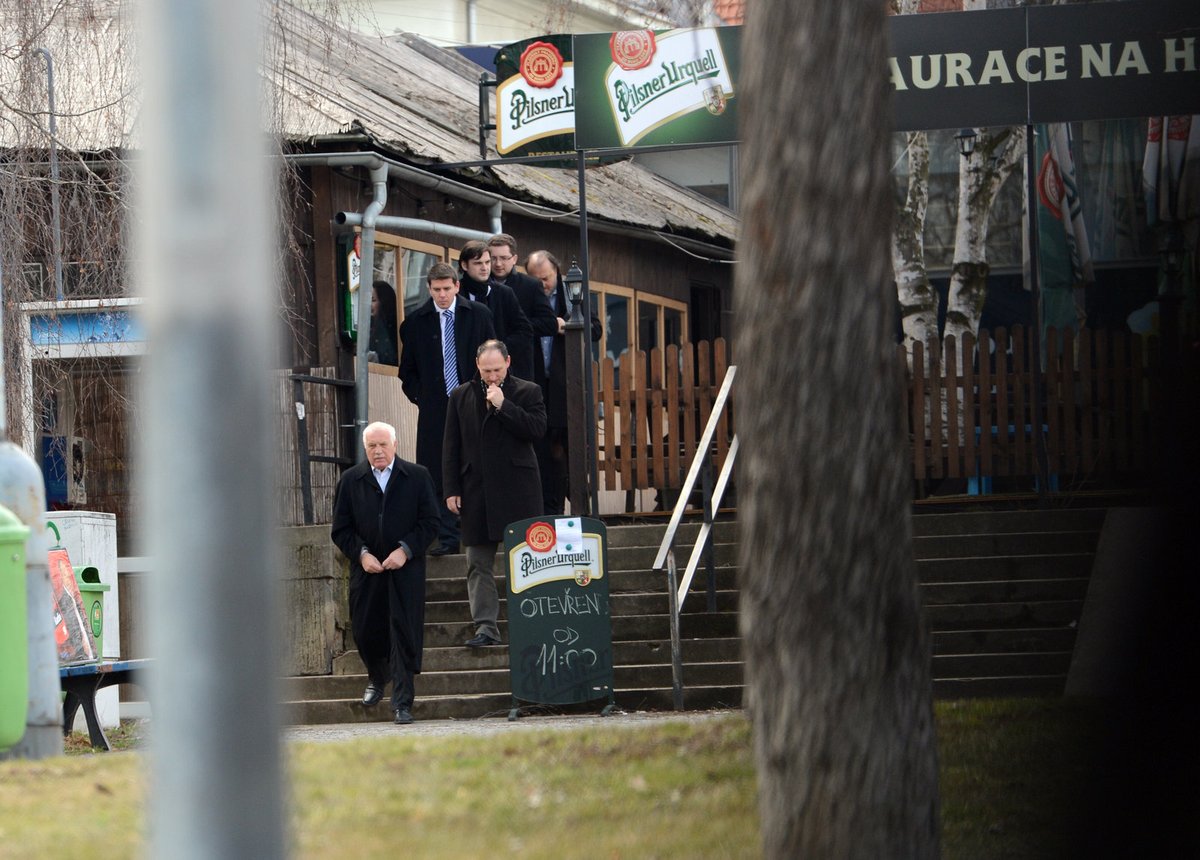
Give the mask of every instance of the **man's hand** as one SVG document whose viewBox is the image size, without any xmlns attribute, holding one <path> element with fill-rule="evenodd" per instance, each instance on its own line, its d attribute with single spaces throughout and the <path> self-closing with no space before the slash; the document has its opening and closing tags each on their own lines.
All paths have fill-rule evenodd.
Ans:
<svg viewBox="0 0 1200 860">
<path fill-rule="evenodd" d="M 396 547 L 382 563 L 382 570 L 396 570 L 404 567 L 409 557 L 402 547 Z"/>
<path fill-rule="evenodd" d="M 371 574 L 383 573 L 384 567 L 372 553 L 365 552 L 360 555 L 360 564 L 365 572 Z"/>
<path fill-rule="evenodd" d="M 460 513 L 461 503 L 461 496 L 452 496 L 446 498 L 446 504 L 451 513 L 458 515 Z"/>
<path fill-rule="evenodd" d="M 562 335 L 565 331 L 566 324 L 566 320 L 562 317 L 558 317 L 557 320 L 558 330 L 558 334 Z"/>
<path fill-rule="evenodd" d="M 488 386 L 486 394 L 487 401 L 494 410 L 499 410 L 504 400 L 504 395 L 500 386 L 493 383 Z"/>
</svg>

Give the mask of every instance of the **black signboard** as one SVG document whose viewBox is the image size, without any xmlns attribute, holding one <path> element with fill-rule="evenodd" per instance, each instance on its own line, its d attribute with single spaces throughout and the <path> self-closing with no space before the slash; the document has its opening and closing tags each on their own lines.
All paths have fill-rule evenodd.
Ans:
<svg viewBox="0 0 1200 860">
<path fill-rule="evenodd" d="M 1140 116 L 1191 115 L 1200 110 L 1200 6 L 1193 0 L 1132 0 L 1114 3 L 1092 3 L 899 16 L 889 18 L 889 76 L 893 91 L 893 129 L 898 131 L 979 126 L 1015 125 Z"/>
<path fill-rule="evenodd" d="M 514 707 L 509 719 L 517 718 L 516 702 L 562 705 L 607 698 L 606 714 L 613 706 L 613 669 L 606 530 L 602 522 L 593 518 L 539 517 L 510 524 L 505 530 L 504 555 L 507 572 L 507 604 L 510 672 Z"/>
</svg>

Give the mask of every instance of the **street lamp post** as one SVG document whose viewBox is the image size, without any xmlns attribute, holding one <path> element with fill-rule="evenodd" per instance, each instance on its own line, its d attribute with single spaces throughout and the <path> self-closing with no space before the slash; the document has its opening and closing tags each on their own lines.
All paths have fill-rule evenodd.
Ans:
<svg viewBox="0 0 1200 860">
<path fill-rule="evenodd" d="M 570 315 L 565 324 L 566 376 L 569 496 L 571 513 L 577 516 L 588 516 L 587 443 L 585 421 L 586 409 L 584 383 L 585 362 L 584 355 L 586 344 L 584 335 L 585 325 L 581 310 L 584 289 L 583 274 L 575 260 L 563 278 L 570 306 Z"/>
</svg>

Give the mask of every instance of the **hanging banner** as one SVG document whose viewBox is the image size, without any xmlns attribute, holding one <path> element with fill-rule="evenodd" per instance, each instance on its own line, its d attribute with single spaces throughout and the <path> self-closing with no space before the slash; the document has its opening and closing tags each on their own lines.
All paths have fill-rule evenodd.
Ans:
<svg viewBox="0 0 1200 860">
<path fill-rule="evenodd" d="M 575 36 L 574 49 L 578 95 L 576 110 L 576 146 L 582 150 L 673 144 L 737 142 L 736 80 L 740 61 L 740 27 L 722 27 L 653 31 L 649 30 Z"/>
<path fill-rule="evenodd" d="M 502 48 L 495 56 L 498 83 L 495 97 L 496 149 L 501 156 L 564 154 L 574 153 L 575 101 L 574 65 L 572 61 L 572 39 L 570 35 L 548 35 L 513 43 Z"/>
</svg>

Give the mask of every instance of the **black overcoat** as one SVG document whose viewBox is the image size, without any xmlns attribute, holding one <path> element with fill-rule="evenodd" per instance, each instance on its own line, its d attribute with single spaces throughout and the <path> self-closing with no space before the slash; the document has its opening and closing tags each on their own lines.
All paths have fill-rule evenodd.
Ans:
<svg viewBox="0 0 1200 860">
<path fill-rule="evenodd" d="M 539 280 L 520 272 L 514 267 L 502 283 L 512 289 L 518 301 L 519 306 L 531 324 L 533 335 L 529 343 L 529 354 L 527 364 L 523 362 L 522 368 L 528 370 L 528 376 L 514 370 L 522 379 L 535 380 L 537 372 L 536 367 L 542 360 L 540 337 L 556 335 L 558 328 L 557 318 Z"/>
<path fill-rule="evenodd" d="M 399 331 L 402 347 L 398 372 L 405 395 L 419 408 L 415 459 L 430 471 L 439 499 L 445 499 L 442 491 L 442 441 L 446 416 L 447 395 L 445 388 L 440 317 L 431 298 L 403 320 Z M 491 313 L 487 307 L 460 295 L 455 298 L 455 319 L 456 360 L 460 382 L 471 379 L 476 373 L 475 352 L 479 344 L 496 336 Z"/>
<path fill-rule="evenodd" d="M 502 541 L 504 528 L 509 522 L 540 515 L 543 509 L 541 481 L 534 444 L 545 434 L 546 416 L 540 386 L 509 374 L 502 387 L 505 398 L 500 410 L 492 410 L 486 400 L 482 383 L 478 377 L 454 390 L 449 399 L 443 449 L 444 497 L 461 496 L 460 518 L 463 543 L 467 546 Z"/>
<path fill-rule="evenodd" d="M 413 673 L 420 673 L 423 648 L 425 569 L 425 550 L 437 534 L 441 512 L 428 471 L 419 465 L 395 457 L 386 494 L 382 492 L 366 460 L 345 471 L 337 484 L 330 535 L 337 548 L 350 560 L 350 609 L 355 641 L 366 664 L 386 663 L 391 647 L 389 627 L 394 627 L 402 640 L 399 644 L 403 659 Z M 364 546 L 381 562 L 403 542 L 413 554 L 401 569 L 380 574 L 367 574 L 360 564 L 360 552 Z M 387 577 L 394 577 L 403 599 L 402 618 L 389 618 L 385 588 Z"/>
<path fill-rule="evenodd" d="M 509 373 L 527 380 L 532 379 L 533 369 L 533 327 L 522 309 L 514 291 L 503 283 L 490 280 L 485 284 L 474 281 L 464 275 L 460 283 L 461 294 L 474 294 L 477 301 L 484 303 L 492 313 L 495 337 L 505 343 L 512 361 Z"/>
<path fill-rule="evenodd" d="M 566 334 L 555 334 L 551 350 L 550 373 L 546 375 L 539 338 L 534 380 L 542 387 L 547 410 L 548 426 L 554 428 L 567 428 L 566 383 Z M 565 287 L 560 274 L 555 290 L 548 298 L 557 318 L 570 319 L 570 307 L 566 297 Z M 599 297 L 594 292 L 589 294 L 592 305 L 590 316 L 590 340 L 598 343 L 604 329 L 594 307 Z M 584 372 L 590 372 L 590 356 Z"/>
</svg>

